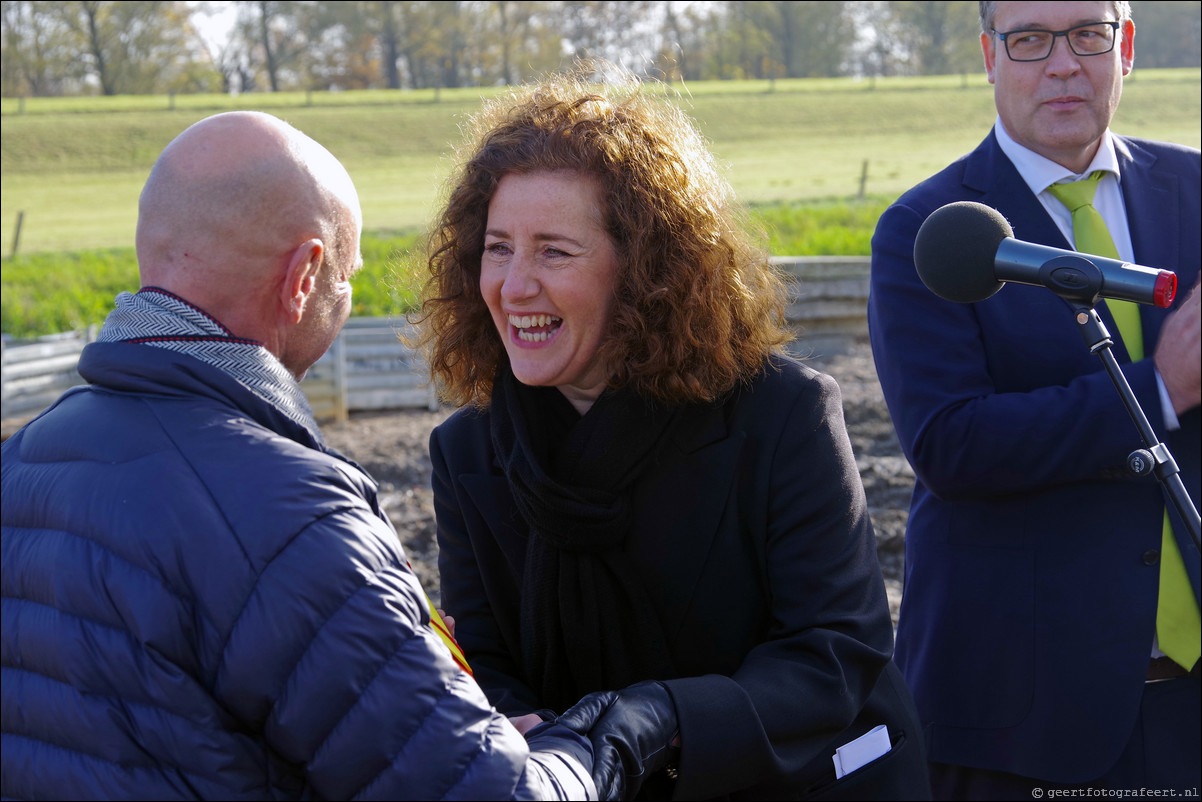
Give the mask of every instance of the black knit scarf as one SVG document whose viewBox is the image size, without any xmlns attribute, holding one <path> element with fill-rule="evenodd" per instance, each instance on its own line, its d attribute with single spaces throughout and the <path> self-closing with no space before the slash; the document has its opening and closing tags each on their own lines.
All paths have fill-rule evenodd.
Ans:
<svg viewBox="0 0 1202 802">
<path fill-rule="evenodd" d="M 491 437 L 517 506 L 529 528 L 521 595 L 522 662 L 529 681 L 543 705 L 561 712 L 591 691 L 621 688 L 644 679 L 674 677 L 663 631 L 635 569 L 622 549 L 632 521 L 630 487 L 655 454 L 675 416 L 672 411 L 642 400 L 629 390 L 604 393 L 584 416 L 577 419 L 558 389 L 522 386 L 505 365 L 499 372 L 491 399 Z"/>
</svg>

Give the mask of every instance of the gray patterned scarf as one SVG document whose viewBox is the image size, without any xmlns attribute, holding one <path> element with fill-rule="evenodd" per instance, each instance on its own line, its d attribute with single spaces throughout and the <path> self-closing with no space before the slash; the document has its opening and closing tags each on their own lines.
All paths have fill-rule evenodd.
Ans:
<svg viewBox="0 0 1202 802">
<path fill-rule="evenodd" d="M 259 342 L 237 337 L 218 321 L 197 307 L 162 289 L 147 286 L 135 294 L 124 292 L 116 296 L 116 308 L 108 316 L 97 338 L 97 342 L 130 342 L 158 347 L 186 354 L 221 370 L 234 378 L 251 392 L 320 438 L 320 432 L 307 399 L 295 377 Z"/>
</svg>

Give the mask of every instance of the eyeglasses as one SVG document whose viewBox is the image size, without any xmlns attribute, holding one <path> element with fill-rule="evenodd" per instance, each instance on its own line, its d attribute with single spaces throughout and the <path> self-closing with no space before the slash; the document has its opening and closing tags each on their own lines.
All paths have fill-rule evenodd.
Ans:
<svg viewBox="0 0 1202 802">
<path fill-rule="evenodd" d="M 1107 54 L 1113 50 L 1117 31 L 1122 23 L 1115 21 L 1104 21 L 1076 26 L 1067 30 L 1053 31 L 1034 29 L 1003 32 L 992 29 L 1004 45 L 1008 56 L 1012 61 L 1029 62 L 1044 60 L 1051 55 L 1056 37 L 1064 36 L 1074 54 L 1085 57 Z"/>
</svg>

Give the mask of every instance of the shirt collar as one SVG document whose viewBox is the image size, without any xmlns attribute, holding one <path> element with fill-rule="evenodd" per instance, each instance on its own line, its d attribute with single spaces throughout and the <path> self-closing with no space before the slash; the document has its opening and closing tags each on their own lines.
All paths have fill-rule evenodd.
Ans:
<svg viewBox="0 0 1202 802">
<path fill-rule="evenodd" d="M 1113 174 L 1117 180 L 1120 176 L 1119 166 L 1114 146 L 1113 135 L 1108 127 L 1104 132 L 1101 143 L 1090 164 L 1083 173 L 1077 174 L 1016 142 L 1008 133 L 999 116 L 995 123 L 994 131 L 1000 147 L 1036 196 L 1053 184 L 1063 181 L 1079 180 L 1098 170 Z"/>
</svg>

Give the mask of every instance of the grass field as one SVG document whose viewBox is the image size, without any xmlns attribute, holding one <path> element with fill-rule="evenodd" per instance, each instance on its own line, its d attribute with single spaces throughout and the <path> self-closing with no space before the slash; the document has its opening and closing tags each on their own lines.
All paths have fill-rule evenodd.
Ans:
<svg viewBox="0 0 1202 802">
<path fill-rule="evenodd" d="M 137 263 L 133 247 L 29 254 L 3 264 L 3 291 L 0 295 L 0 331 L 19 339 L 84 328 L 104 320 L 117 293 L 137 287 Z M 873 196 L 857 202 L 772 203 L 754 207 L 753 214 L 766 235 L 772 252 L 796 255 L 867 254 L 873 225 L 891 199 Z M 417 294 L 419 266 L 413 261 L 420 253 L 418 233 L 366 232 L 361 245 L 365 267 L 353 278 L 353 316 L 393 316 L 409 310 Z"/>
<path fill-rule="evenodd" d="M 3 136 L 0 142 L 0 225 L 7 256 L 17 212 L 25 211 L 20 250 L 24 253 L 127 246 L 132 240 L 137 194 L 158 152 L 181 129 L 212 112 L 232 107 L 272 110 L 328 146 L 347 165 L 360 190 L 367 229 L 405 230 L 425 226 L 451 166 L 451 144 L 459 139 L 458 125 L 479 106 L 480 90 L 444 90 L 435 102 L 433 93 L 353 92 L 316 95 L 308 106 L 305 95 L 177 96 L 174 111 L 165 97 L 31 100 L 2 102 Z M 677 98 L 696 119 L 722 160 L 739 197 L 748 202 L 855 196 L 866 160 L 868 193 L 895 195 L 974 147 L 993 120 L 992 90 L 982 76 L 867 81 L 837 80 L 699 83 L 682 88 Z M 1119 132 L 1202 145 L 1202 86 L 1199 69 L 1133 72 L 1114 127 Z"/>
<path fill-rule="evenodd" d="M 359 189 L 370 246 L 386 253 L 405 248 L 438 204 L 462 121 L 479 107 L 481 96 L 498 90 L 433 90 L 424 92 L 357 92 L 266 95 L 33 99 L 0 101 L 0 240 L 3 244 L 4 332 L 48 319 L 53 297 L 65 300 L 71 288 L 130 272 L 138 192 L 157 154 L 182 128 L 214 112 L 242 107 L 272 111 L 319 140 L 346 164 Z M 828 79 L 763 82 L 708 82 L 673 88 L 674 98 L 694 117 L 724 165 L 739 198 L 758 209 L 778 252 L 865 252 L 867 235 L 885 202 L 974 147 L 994 120 L 992 89 L 981 75 L 863 81 Z M 1202 70 L 1137 70 L 1127 81 L 1115 131 L 1202 147 Z M 8 262 L 18 212 L 24 212 L 18 261 Z M 850 225 L 857 233 L 825 230 L 836 225 Z M 864 203 L 853 200 L 862 190 L 870 196 Z M 72 314 L 93 314 L 85 304 Z M 381 265 L 379 283 L 392 268 Z"/>
</svg>

